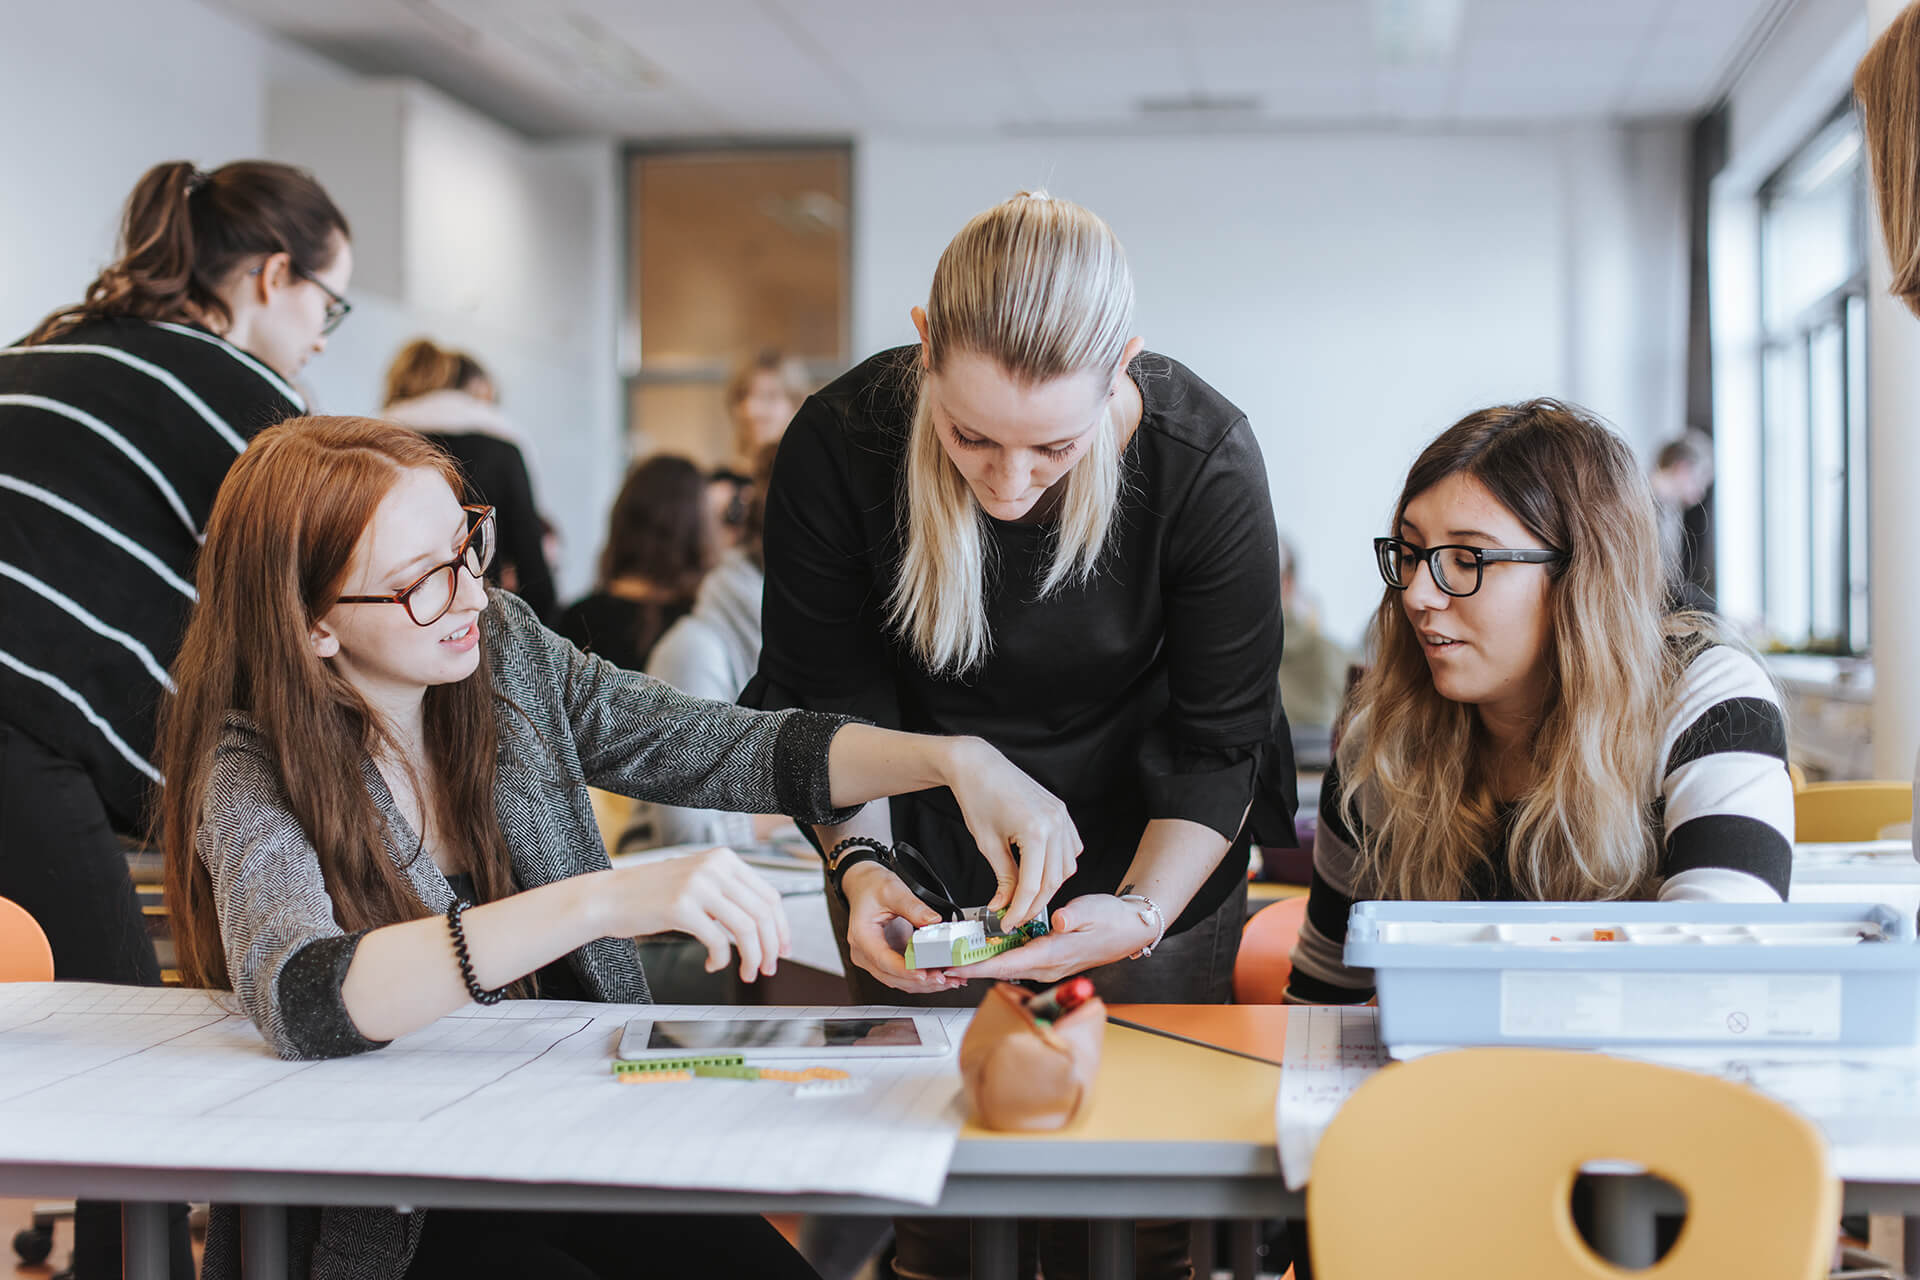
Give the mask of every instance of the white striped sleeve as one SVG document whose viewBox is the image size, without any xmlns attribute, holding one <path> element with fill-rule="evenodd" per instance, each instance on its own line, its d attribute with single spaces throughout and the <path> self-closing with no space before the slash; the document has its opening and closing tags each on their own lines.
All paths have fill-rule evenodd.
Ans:
<svg viewBox="0 0 1920 1280">
<path fill-rule="evenodd" d="M 1775 689 L 1756 659 L 1729 646 L 1713 646 L 1698 655 L 1682 677 L 1679 701 L 1662 742 L 1660 794 L 1664 808 L 1661 900 L 1783 901 L 1790 880 L 1794 813 L 1791 781 L 1786 771 L 1785 721 Z"/>
<path fill-rule="evenodd" d="M 218 413 L 171 371 L 116 347 L 84 344 L 43 344 L 30 347 L 0 348 L 0 355 L 19 354 L 83 354 L 109 359 L 141 372 L 170 389 L 204 422 L 238 453 L 244 450 L 246 443 Z"/>
</svg>

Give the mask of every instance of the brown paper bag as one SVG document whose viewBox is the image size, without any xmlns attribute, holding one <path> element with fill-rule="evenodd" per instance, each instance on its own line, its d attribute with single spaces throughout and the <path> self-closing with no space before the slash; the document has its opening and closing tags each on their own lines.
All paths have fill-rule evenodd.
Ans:
<svg viewBox="0 0 1920 1280">
<path fill-rule="evenodd" d="M 1025 1131 L 1053 1129 L 1067 1125 L 1083 1109 L 1097 1074 L 1107 1017 L 1106 1005 L 1096 996 L 1049 1026 L 1039 1024 L 1026 1007 L 1027 993 L 1017 986 L 997 983 L 978 1009 L 964 1037 L 958 1056 L 970 1114 L 975 1123 L 987 1129 Z"/>
</svg>

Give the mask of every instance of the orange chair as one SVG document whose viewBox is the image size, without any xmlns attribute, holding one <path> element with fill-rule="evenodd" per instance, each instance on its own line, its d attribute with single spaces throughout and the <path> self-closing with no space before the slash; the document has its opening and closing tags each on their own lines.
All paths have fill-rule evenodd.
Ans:
<svg viewBox="0 0 1920 1280">
<path fill-rule="evenodd" d="M 1442 1280 L 1524 1277 L 1540 1280 L 1627 1280 L 1636 1275 L 1673 1280 L 1825 1280 L 1841 1197 L 1821 1133 L 1805 1117 L 1749 1088 L 1703 1074 L 1597 1054 L 1500 1047 L 1441 1053 L 1389 1066 L 1363 1084 L 1336 1113 L 1315 1154 L 1306 1195 L 1315 1273 L 1324 1280 L 1364 1280 L 1417 1275 Z M 1681 1188 L 1689 1213 L 1673 1250 L 1650 1270 L 1632 1273 L 1600 1260 L 1578 1236 L 1569 1206 L 1573 1185 L 1584 1164 L 1598 1160 L 1631 1160 Z"/>
<path fill-rule="evenodd" d="M 1242 1004 L 1281 1004 L 1291 973 L 1291 952 L 1304 922 L 1308 898 L 1302 896 L 1283 899 L 1263 908 L 1248 919 L 1236 957 L 1233 980 L 1235 1002 Z"/>
<path fill-rule="evenodd" d="M 0 898 L 0 982 L 45 982 L 54 980 L 54 964 L 50 945 L 42 929 L 26 910 L 8 899 Z"/>
<path fill-rule="evenodd" d="M 1797 842 L 1835 842 L 1876 840 L 1884 828 L 1909 823 L 1914 813 L 1913 785 L 1908 781 L 1841 781 L 1810 783 L 1794 792 Z"/>
</svg>

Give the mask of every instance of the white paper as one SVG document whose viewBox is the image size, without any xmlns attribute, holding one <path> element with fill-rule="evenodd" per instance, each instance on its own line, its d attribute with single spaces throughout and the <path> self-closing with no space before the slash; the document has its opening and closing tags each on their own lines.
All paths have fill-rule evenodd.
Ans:
<svg viewBox="0 0 1920 1280">
<path fill-rule="evenodd" d="M 1827 1139 L 1834 1171 L 1842 1179 L 1859 1182 L 1920 1180 L 1920 1046 L 1879 1049 L 1849 1049 L 1756 1046 L 1721 1050 L 1638 1047 L 1606 1050 L 1610 1054 L 1704 1072 L 1750 1086 L 1795 1108 L 1814 1122 Z M 1305 1007 L 1289 1010 L 1288 1036 L 1277 1110 L 1278 1142 L 1283 1173 L 1290 1190 L 1304 1187 L 1320 1137 L 1340 1105 L 1388 1059 L 1378 1040 L 1377 1008 Z M 1452 1049 L 1401 1046 L 1394 1056 L 1407 1059 Z"/>
<path fill-rule="evenodd" d="M 8 1162 L 442 1176 L 513 1181 L 865 1195 L 929 1205 L 938 1201 L 963 1117 L 955 1055 L 833 1063 L 871 1082 L 864 1092 L 802 1098 L 780 1083 L 719 1080 L 621 1085 L 609 1070 L 619 1033 L 630 1017 L 724 1018 L 769 1012 L 758 1008 L 521 1001 L 469 1008 L 375 1052 L 317 1063 L 277 1059 L 230 998 L 198 991 L 75 984 L 0 984 L 0 1159 Z M 957 1047 L 972 1010 L 874 1009 L 793 1008 L 795 1016 L 910 1014 L 939 1016 Z"/>
<path fill-rule="evenodd" d="M 1288 1189 L 1297 1191 L 1306 1185 L 1314 1150 L 1335 1113 L 1356 1088 L 1389 1060 L 1378 1036 L 1377 1009 L 1371 1007 L 1299 1006 L 1289 1009 L 1281 1081 L 1276 1100 L 1276 1126 L 1281 1169 Z"/>
</svg>

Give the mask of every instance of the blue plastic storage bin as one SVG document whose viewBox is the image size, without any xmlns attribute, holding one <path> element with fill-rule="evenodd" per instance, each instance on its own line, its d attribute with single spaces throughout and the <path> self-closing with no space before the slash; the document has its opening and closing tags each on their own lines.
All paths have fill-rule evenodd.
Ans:
<svg viewBox="0 0 1920 1280">
<path fill-rule="evenodd" d="M 1349 965 L 1374 970 L 1383 1041 L 1391 1047 L 1524 1044 L 1588 1047 L 1653 1045 L 1725 1048 L 1738 1045 L 1883 1046 L 1920 1042 L 1920 955 L 1913 918 L 1882 905 L 1846 904 L 1360 902 L 1351 911 L 1344 957 Z"/>
</svg>

